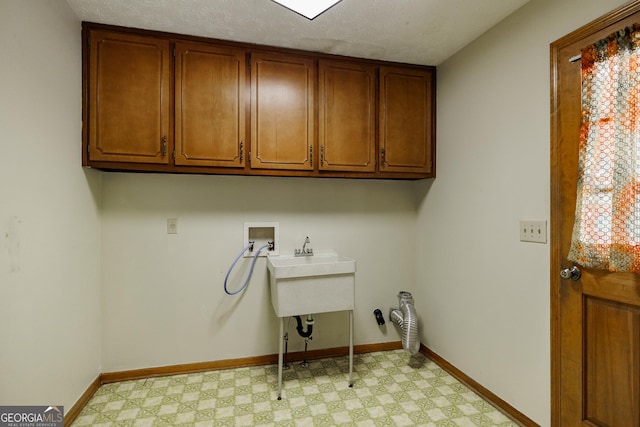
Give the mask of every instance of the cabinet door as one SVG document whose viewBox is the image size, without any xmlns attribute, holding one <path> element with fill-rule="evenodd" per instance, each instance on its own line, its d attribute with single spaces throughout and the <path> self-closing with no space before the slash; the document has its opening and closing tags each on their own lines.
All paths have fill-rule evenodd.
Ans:
<svg viewBox="0 0 640 427">
<path fill-rule="evenodd" d="M 428 173 L 432 172 L 434 129 L 434 75 L 432 70 L 421 70 L 408 68 L 388 67 L 380 67 L 380 112 L 379 129 L 380 147 L 380 171 L 389 172 Z"/>
<path fill-rule="evenodd" d="M 100 31 L 92 31 L 90 35 L 89 96 L 89 160 L 148 163 L 168 163 L 167 145 L 169 137 L 170 59 L 169 41 L 154 38 Z"/>
<path fill-rule="evenodd" d="M 316 70 L 314 60 L 308 58 L 265 53 L 252 54 L 251 69 L 251 144 L 252 156 L 250 160 L 252 168 L 300 170 L 313 170 L 314 110 L 314 101 Z"/>
<path fill-rule="evenodd" d="M 375 67 L 355 63 L 320 61 L 319 66 L 319 124 L 320 170 L 375 172 Z"/>
<path fill-rule="evenodd" d="M 223 167 L 244 167 L 245 114 L 246 59 L 244 51 L 230 48 L 191 43 L 177 43 L 176 47 L 175 124 L 175 164 L 184 165 Z"/>
</svg>

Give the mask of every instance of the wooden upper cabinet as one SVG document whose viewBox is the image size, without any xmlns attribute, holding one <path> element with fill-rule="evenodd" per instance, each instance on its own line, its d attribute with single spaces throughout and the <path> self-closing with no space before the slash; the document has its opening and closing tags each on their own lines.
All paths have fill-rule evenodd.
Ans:
<svg viewBox="0 0 640 427">
<path fill-rule="evenodd" d="M 104 169 L 185 173 L 410 179 L 435 177 L 435 68 L 337 56 L 118 27 L 84 22 L 83 27 L 83 165 Z"/>
<path fill-rule="evenodd" d="M 319 130 L 320 170 L 375 172 L 375 67 L 359 63 L 330 61 L 319 61 Z"/>
<path fill-rule="evenodd" d="M 316 69 L 314 60 L 305 57 L 266 53 L 252 53 L 251 58 L 251 168 L 313 171 L 315 125 L 314 118 Z"/>
<path fill-rule="evenodd" d="M 244 50 L 193 43 L 176 43 L 175 70 L 175 165 L 186 165 L 222 167 L 244 167 L 246 59 Z"/>
<path fill-rule="evenodd" d="M 435 106 L 434 84 L 435 80 L 434 71 L 427 69 L 391 67 L 380 67 L 380 109 L 379 116 L 380 172 L 396 172 L 432 174 L 433 163 L 435 126 L 434 120 Z"/>
<path fill-rule="evenodd" d="M 94 30 L 90 34 L 89 82 L 88 89 L 89 129 L 89 147 L 88 160 L 145 163 L 168 163 L 168 156 L 170 104 L 170 53 L 169 42 L 165 40 L 120 33 Z"/>
</svg>

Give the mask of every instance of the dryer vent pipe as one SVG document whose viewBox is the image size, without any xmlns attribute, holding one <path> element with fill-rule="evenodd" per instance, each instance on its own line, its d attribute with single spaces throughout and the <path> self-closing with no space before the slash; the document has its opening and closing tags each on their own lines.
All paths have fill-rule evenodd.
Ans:
<svg viewBox="0 0 640 427">
<path fill-rule="evenodd" d="M 417 315 L 415 310 L 414 301 L 410 292 L 402 291 L 398 294 L 399 302 L 399 309 L 390 309 L 389 317 L 392 322 L 400 327 L 401 331 L 402 345 L 405 351 L 412 355 L 414 355 L 418 353 L 420 346 L 418 327 L 417 320 Z"/>
</svg>

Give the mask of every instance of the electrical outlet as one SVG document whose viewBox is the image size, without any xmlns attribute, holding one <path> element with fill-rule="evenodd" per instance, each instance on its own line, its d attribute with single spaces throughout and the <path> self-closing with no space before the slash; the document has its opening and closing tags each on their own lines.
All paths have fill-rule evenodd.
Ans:
<svg viewBox="0 0 640 427">
<path fill-rule="evenodd" d="M 168 218 L 167 221 L 167 234 L 177 234 L 177 218 Z"/>
<path fill-rule="evenodd" d="M 520 241 L 524 242 L 547 243 L 547 222 L 543 220 L 542 221 L 526 220 L 520 220 Z"/>
</svg>

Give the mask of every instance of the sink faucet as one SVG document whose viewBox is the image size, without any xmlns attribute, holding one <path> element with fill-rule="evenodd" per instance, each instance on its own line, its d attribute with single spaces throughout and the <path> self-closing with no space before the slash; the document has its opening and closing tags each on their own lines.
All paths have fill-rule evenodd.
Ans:
<svg viewBox="0 0 640 427">
<path fill-rule="evenodd" d="M 308 236 L 307 236 L 303 244 L 302 249 L 297 249 L 294 251 L 294 255 L 297 256 L 313 256 L 313 251 L 312 247 L 307 249 L 305 245 L 310 244 L 310 240 Z"/>
</svg>

